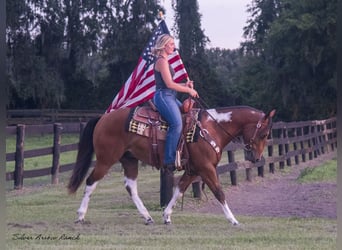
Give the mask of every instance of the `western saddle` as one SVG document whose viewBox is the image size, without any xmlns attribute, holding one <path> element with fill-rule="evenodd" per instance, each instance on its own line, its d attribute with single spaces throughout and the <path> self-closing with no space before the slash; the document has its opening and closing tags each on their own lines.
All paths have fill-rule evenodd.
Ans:
<svg viewBox="0 0 342 250">
<path fill-rule="evenodd" d="M 143 136 L 149 137 L 151 141 L 150 160 L 152 166 L 161 166 L 162 163 L 160 159 L 158 148 L 158 141 L 162 141 L 166 139 L 166 135 L 168 127 L 167 123 L 161 116 L 154 104 L 150 100 L 147 105 L 137 107 L 131 112 L 133 112 L 129 119 L 128 131 Z M 199 109 L 193 107 L 195 102 L 191 97 L 185 100 L 180 108 L 182 113 L 183 121 L 183 131 L 177 150 L 175 166 L 179 171 L 184 169 L 189 157 L 186 145 L 186 142 L 194 141 L 196 128 L 196 124 L 198 117 Z"/>
</svg>

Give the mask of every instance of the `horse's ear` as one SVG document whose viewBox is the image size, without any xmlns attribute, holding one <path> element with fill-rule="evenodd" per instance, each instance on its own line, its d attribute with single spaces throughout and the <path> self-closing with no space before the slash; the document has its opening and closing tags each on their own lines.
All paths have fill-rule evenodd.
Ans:
<svg viewBox="0 0 342 250">
<path fill-rule="evenodd" d="M 271 118 L 275 115 L 276 110 L 274 108 L 269 114 L 268 116 Z"/>
<path fill-rule="evenodd" d="M 276 110 L 274 108 L 271 112 L 264 117 L 264 120 L 268 120 L 266 119 L 271 118 L 275 115 Z"/>
</svg>

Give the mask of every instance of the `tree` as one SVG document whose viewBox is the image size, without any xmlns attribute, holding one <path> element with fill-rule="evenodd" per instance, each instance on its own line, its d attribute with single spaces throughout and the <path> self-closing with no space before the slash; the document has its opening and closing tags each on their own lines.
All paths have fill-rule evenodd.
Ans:
<svg viewBox="0 0 342 250">
<path fill-rule="evenodd" d="M 278 110 L 278 114 L 285 120 L 312 119 L 324 118 L 336 114 L 336 46 L 335 39 L 336 27 L 337 1 L 327 1 L 323 0 L 309 1 L 284 0 L 280 1 L 258 0 L 253 1 L 255 8 L 251 8 L 253 17 L 244 30 L 249 39 L 242 48 L 248 60 L 241 69 L 242 73 L 239 84 L 246 89 L 254 89 L 253 95 L 263 102 L 263 106 L 268 108 L 275 105 Z M 274 15 L 267 15 L 270 11 L 269 6 L 273 7 Z"/>
<path fill-rule="evenodd" d="M 220 84 L 216 74 L 209 63 L 206 53 L 206 46 L 209 41 L 209 38 L 205 36 L 203 31 L 201 28 L 201 16 L 198 10 L 198 4 L 197 0 L 178 0 L 174 2 L 175 20 L 176 24 L 174 29 L 180 42 L 179 43 L 179 50 L 190 77 L 195 83 L 195 87 L 202 99 L 210 106 L 225 105 L 227 102 L 225 93 L 221 91 Z"/>
<path fill-rule="evenodd" d="M 50 41 L 43 44 L 36 42 L 40 39 L 42 42 L 43 38 L 49 39 L 44 34 L 44 26 L 48 21 L 41 12 L 37 10 L 35 1 L 19 1 L 15 0 L 6 3 L 7 18 L 6 37 L 7 47 L 7 59 L 9 83 L 9 93 L 10 99 L 9 107 L 17 107 L 18 105 L 29 108 L 50 106 L 59 107 L 64 98 L 63 89 L 63 84 L 56 69 L 46 59 L 42 52 L 44 46 L 49 44 Z M 39 36 L 39 31 L 43 32 Z M 53 57 L 53 52 L 49 56 Z"/>
<path fill-rule="evenodd" d="M 20 107 L 35 108 L 94 108 L 94 104 L 104 108 L 111 100 L 113 93 L 120 88 L 133 69 L 145 43 L 155 25 L 158 10 L 162 9 L 155 0 L 146 0 L 142 1 L 134 0 L 129 1 L 119 0 L 62 0 L 58 1 L 50 0 L 15 0 L 7 2 L 7 28 L 6 32 L 8 68 L 8 73 L 10 81 L 10 108 Z M 117 87 L 113 86 L 112 82 L 118 82 Z"/>
<path fill-rule="evenodd" d="M 156 2 L 160 1 L 148 0 L 135 0 L 133 1 L 115 1 L 113 8 L 116 10 L 117 16 L 106 15 L 107 30 L 104 37 L 101 55 L 104 61 L 106 70 L 108 74 L 103 76 L 101 85 L 99 86 L 97 94 L 102 103 L 98 103 L 103 106 L 103 100 L 105 100 L 107 106 L 112 100 L 115 95 L 121 88 L 135 68 L 141 52 L 142 52 L 154 29 L 157 25 L 156 21 L 159 11 L 164 9 Z"/>
</svg>

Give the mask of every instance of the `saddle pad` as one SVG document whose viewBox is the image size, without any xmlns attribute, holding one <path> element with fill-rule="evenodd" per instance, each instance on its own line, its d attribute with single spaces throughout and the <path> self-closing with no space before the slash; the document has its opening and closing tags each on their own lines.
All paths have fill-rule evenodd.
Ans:
<svg viewBox="0 0 342 250">
<path fill-rule="evenodd" d="M 151 133 L 152 126 L 151 122 L 153 123 L 157 123 L 156 128 L 157 126 L 157 140 L 165 140 L 168 128 L 168 124 L 163 120 L 160 117 L 160 115 L 156 116 L 155 114 L 153 117 L 140 116 L 138 115 L 142 113 L 138 110 L 143 107 L 137 107 L 133 109 L 132 108 L 126 123 L 126 131 L 137 134 L 143 136 L 150 137 Z M 189 143 L 197 141 L 199 130 L 197 126 L 195 121 L 185 134 L 186 140 Z M 198 119 L 199 109 L 195 111 L 194 116 L 196 120 Z M 159 117 L 160 119 L 156 120 L 155 117 Z"/>
</svg>

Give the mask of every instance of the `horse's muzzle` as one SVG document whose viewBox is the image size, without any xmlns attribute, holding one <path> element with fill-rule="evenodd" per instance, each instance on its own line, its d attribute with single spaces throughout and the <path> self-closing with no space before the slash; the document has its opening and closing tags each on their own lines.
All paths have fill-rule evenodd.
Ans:
<svg viewBox="0 0 342 250">
<path fill-rule="evenodd" d="M 249 151 L 245 150 L 245 160 L 250 161 L 250 162 L 255 163 L 260 161 L 262 156 L 258 157 L 256 157 L 254 152 L 251 150 Z"/>
</svg>

